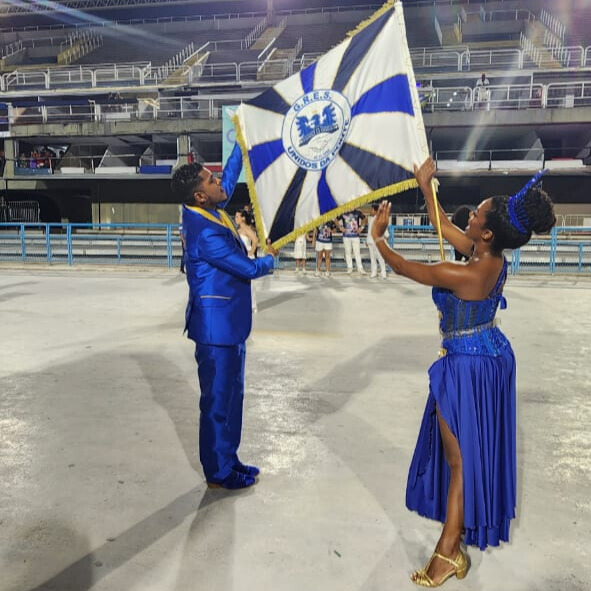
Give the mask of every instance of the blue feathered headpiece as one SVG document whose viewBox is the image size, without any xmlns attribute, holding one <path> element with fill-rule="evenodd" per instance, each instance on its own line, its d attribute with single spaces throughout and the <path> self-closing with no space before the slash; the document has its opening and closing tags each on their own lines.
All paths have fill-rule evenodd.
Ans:
<svg viewBox="0 0 591 591">
<path fill-rule="evenodd" d="M 541 178 L 549 169 L 543 169 L 538 172 L 531 180 L 527 182 L 519 192 L 509 198 L 508 205 L 508 211 L 511 224 L 519 233 L 524 235 L 529 233 L 528 227 L 529 225 L 529 220 L 524 207 L 524 198 L 527 192 L 540 181 Z"/>
</svg>

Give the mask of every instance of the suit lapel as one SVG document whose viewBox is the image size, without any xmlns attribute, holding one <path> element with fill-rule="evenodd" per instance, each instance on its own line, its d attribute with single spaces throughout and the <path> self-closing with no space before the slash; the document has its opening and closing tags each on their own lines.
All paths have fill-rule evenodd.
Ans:
<svg viewBox="0 0 591 591">
<path fill-rule="evenodd" d="M 248 251 L 245 244 L 227 213 L 221 209 L 216 210 L 220 217 L 219 219 L 209 211 L 199 207 L 184 205 L 187 209 L 192 211 L 209 221 L 222 226 L 231 232 L 234 239 L 239 245 L 243 253 L 248 255 Z"/>
</svg>

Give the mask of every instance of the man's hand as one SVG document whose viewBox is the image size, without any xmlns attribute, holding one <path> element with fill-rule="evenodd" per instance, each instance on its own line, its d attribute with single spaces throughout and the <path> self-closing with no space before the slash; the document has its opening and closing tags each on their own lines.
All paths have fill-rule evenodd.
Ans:
<svg viewBox="0 0 591 591">
<path fill-rule="evenodd" d="M 278 255 L 279 250 L 271 246 L 271 240 L 267 238 L 266 244 L 266 248 L 267 254 L 270 254 L 275 257 Z"/>
</svg>

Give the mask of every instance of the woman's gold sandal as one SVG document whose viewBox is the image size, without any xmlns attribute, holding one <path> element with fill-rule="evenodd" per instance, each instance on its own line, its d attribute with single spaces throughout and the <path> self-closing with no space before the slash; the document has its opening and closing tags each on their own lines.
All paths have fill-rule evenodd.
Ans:
<svg viewBox="0 0 591 591">
<path fill-rule="evenodd" d="M 417 585 L 431 588 L 440 586 L 448 580 L 451 576 L 455 575 L 458 579 L 462 579 L 466 576 L 469 566 L 467 555 L 460 549 L 455 559 L 452 559 L 436 552 L 434 552 L 426 566 L 422 569 L 415 571 L 411 580 Z M 436 557 L 452 565 L 454 568 L 443 576 L 438 582 L 434 581 L 427 573 L 432 562 Z"/>
</svg>

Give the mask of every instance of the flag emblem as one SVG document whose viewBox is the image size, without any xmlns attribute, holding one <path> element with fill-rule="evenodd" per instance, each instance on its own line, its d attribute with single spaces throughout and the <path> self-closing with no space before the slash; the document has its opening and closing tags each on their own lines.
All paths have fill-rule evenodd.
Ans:
<svg viewBox="0 0 591 591">
<path fill-rule="evenodd" d="M 345 96 L 333 90 L 318 90 L 305 94 L 295 101 L 286 115 L 283 126 L 282 138 L 284 150 L 294 163 L 305 170 L 321 170 L 327 167 L 337 155 L 347 135 L 351 119 L 351 108 Z"/>
</svg>

